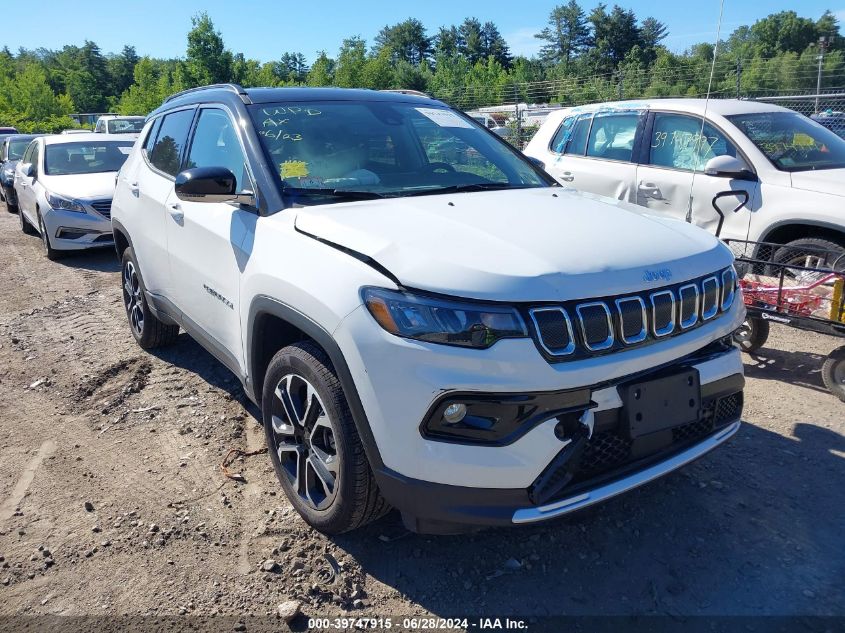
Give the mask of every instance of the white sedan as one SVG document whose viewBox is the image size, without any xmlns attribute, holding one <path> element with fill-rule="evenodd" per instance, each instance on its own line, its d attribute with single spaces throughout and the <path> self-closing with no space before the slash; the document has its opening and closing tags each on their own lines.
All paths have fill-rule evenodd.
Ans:
<svg viewBox="0 0 845 633">
<path fill-rule="evenodd" d="M 543 162 L 546 170 L 563 184 L 579 190 L 630 202 L 648 208 L 651 212 L 684 218 L 714 232 L 720 219 L 712 204 L 717 193 L 728 192 L 718 203 L 725 216 L 721 237 L 790 245 L 797 248 L 776 250 L 785 257 L 800 248 L 812 254 L 813 249 L 845 251 L 845 140 L 801 114 L 773 105 L 737 100 L 655 99 L 575 107 L 551 113 L 523 152 Z"/>
<path fill-rule="evenodd" d="M 114 245 L 110 216 L 117 175 L 135 141 L 123 137 L 90 133 L 89 134 L 55 135 L 35 138 L 27 148 L 15 169 L 14 186 L 17 195 L 21 228 L 24 233 L 40 234 L 47 258 L 57 259 L 63 251 Z"/>
</svg>

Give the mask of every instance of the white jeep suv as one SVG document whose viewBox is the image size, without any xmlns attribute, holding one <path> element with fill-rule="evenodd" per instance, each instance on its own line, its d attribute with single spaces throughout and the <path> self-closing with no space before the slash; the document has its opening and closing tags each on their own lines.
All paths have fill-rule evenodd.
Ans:
<svg viewBox="0 0 845 633">
<path fill-rule="evenodd" d="M 607 499 L 680 467 L 727 440 L 739 429 L 744 385 L 740 357 L 729 337 L 745 318 L 729 250 L 713 236 L 682 221 L 645 217 L 636 208 L 600 202 L 563 189 L 514 149 L 468 117 L 432 99 L 396 93 L 314 88 L 251 89 L 224 84 L 178 93 L 153 112 L 119 177 L 112 220 L 122 268 L 123 295 L 132 333 L 144 349 L 169 343 L 182 327 L 239 377 L 248 396 L 260 406 L 271 459 L 286 495 L 309 524 L 330 534 L 356 528 L 396 506 L 412 531 L 457 532 L 469 525 L 516 524 L 546 520 Z"/>
</svg>

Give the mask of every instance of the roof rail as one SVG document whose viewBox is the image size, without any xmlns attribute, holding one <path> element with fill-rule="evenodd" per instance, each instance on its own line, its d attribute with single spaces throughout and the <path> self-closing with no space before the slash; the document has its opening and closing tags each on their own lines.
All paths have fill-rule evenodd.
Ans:
<svg viewBox="0 0 845 633">
<path fill-rule="evenodd" d="M 212 89 L 223 89 L 231 91 L 240 96 L 247 103 L 251 103 L 245 89 L 240 85 L 232 83 L 218 83 L 220 84 L 215 84 L 190 88 L 173 94 L 165 98 L 164 103 L 166 103 L 181 96 L 195 92 Z"/>
</svg>

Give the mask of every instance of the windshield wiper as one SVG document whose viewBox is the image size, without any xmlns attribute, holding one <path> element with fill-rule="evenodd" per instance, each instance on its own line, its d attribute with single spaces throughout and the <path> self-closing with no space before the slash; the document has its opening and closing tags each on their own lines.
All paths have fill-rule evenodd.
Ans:
<svg viewBox="0 0 845 633">
<path fill-rule="evenodd" d="M 310 188 L 282 187 L 282 194 L 286 196 L 299 197 L 327 197 L 327 196 L 344 198 L 352 200 L 367 200 L 384 198 L 385 196 L 377 192 L 331 188 Z"/>
<path fill-rule="evenodd" d="M 488 191 L 508 189 L 516 189 L 531 188 L 531 185 L 512 185 L 505 183 L 466 183 L 468 184 L 452 185 L 408 192 L 402 192 L 401 197 L 412 196 L 434 195 L 475 191 Z"/>
</svg>

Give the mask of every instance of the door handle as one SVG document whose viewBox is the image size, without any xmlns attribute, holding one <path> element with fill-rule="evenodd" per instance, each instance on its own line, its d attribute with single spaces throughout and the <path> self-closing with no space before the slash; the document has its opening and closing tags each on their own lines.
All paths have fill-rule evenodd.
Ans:
<svg viewBox="0 0 845 633">
<path fill-rule="evenodd" d="M 184 217 L 184 213 L 181 208 L 181 205 L 177 203 L 167 205 L 169 214 L 177 223 L 182 224 Z"/>
<path fill-rule="evenodd" d="M 647 190 L 658 191 L 659 187 L 653 183 L 643 182 L 641 181 L 639 184 L 639 189 L 642 190 Z"/>
<path fill-rule="evenodd" d="M 568 182 L 572 182 L 574 179 L 574 175 L 569 171 L 564 171 L 566 172 L 562 172 L 561 180 Z"/>
</svg>

